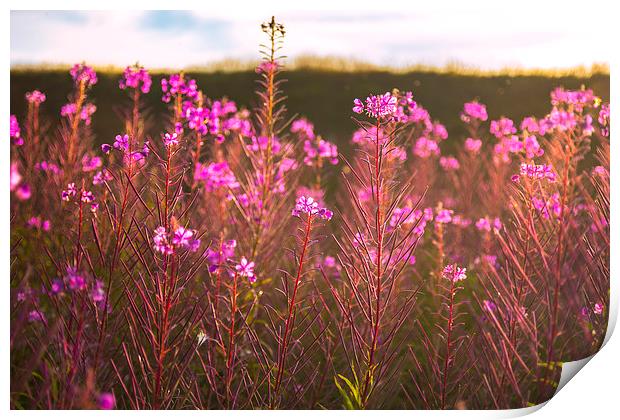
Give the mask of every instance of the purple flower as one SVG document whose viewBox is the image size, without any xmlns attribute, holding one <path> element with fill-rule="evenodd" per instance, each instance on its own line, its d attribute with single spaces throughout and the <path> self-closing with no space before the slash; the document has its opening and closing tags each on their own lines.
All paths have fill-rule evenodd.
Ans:
<svg viewBox="0 0 620 420">
<path fill-rule="evenodd" d="M 100 157 L 96 156 L 92 156 L 84 155 L 82 159 L 82 169 L 84 172 L 88 172 L 96 170 L 100 167 L 102 166 L 102 160 Z"/>
<path fill-rule="evenodd" d="M 604 306 L 602 304 L 598 303 L 594 304 L 593 313 L 599 315 L 603 313 Z"/>
<path fill-rule="evenodd" d="M 155 234 L 153 238 L 154 248 L 156 251 L 165 255 L 171 255 L 174 251 L 172 246 L 168 243 L 168 236 L 165 227 L 161 226 L 156 228 L 154 232 Z"/>
<path fill-rule="evenodd" d="M 520 175 L 525 176 L 532 179 L 546 179 L 551 182 L 556 182 L 556 175 L 551 165 L 549 164 L 538 165 L 532 164 L 521 163 L 520 168 Z"/>
<path fill-rule="evenodd" d="M 490 131 L 493 135 L 499 139 L 509 136 L 516 133 L 516 129 L 512 120 L 507 118 L 503 117 L 498 120 L 491 121 L 490 127 Z"/>
<path fill-rule="evenodd" d="M 93 202 L 95 198 L 92 192 L 83 190 L 81 194 L 81 201 L 84 203 L 91 203 Z"/>
<path fill-rule="evenodd" d="M 427 158 L 433 155 L 439 155 L 440 151 L 439 145 L 435 141 L 423 136 L 418 138 L 413 149 L 413 153 L 421 158 Z"/>
<path fill-rule="evenodd" d="M 178 227 L 175 231 L 173 235 L 172 244 L 178 246 L 186 247 L 192 251 L 196 251 L 200 244 L 200 240 L 194 238 L 195 234 L 195 231 L 187 229 L 183 227 Z"/>
<path fill-rule="evenodd" d="M 497 306 L 493 301 L 489 300 L 483 300 L 483 307 L 486 311 L 490 312 L 494 312 L 497 310 Z"/>
<path fill-rule="evenodd" d="M 300 196 L 297 200 L 294 208 L 292 211 L 292 215 L 297 217 L 303 213 L 307 214 L 311 216 L 316 215 L 325 220 L 330 220 L 333 216 L 333 212 L 326 208 L 320 208 L 318 202 L 311 197 Z"/>
<path fill-rule="evenodd" d="M 32 193 L 31 189 L 29 185 L 25 183 L 21 183 L 15 190 L 15 194 L 16 198 L 22 201 L 26 201 L 27 200 L 31 197 Z"/>
<path fill-rule="evenodd" d="M 293 133 L 298 133 L 306 137 L 307 139 L 312 140 L 315 138 L 314 128 L 313 124 L 308 121 L 304 118 L 300 118 L 302 119 L 295 120 L 291 125 L 290 131 Z"/>
<path fill-rule="evenodd" d="M 38 322 L 45 323 L 46 323 L 46 318 L 44 314 L 39 310 L 33 310 L 29 312 L 28 317 L 28 321 L 32 323 Z"/>
<path fill-rule="evenodd" d="M 212 192 L 221 188 L 228 189 L 235 189 L 239 187 L 239 184 L 229 166 L 227 161 L 221 161 L 223 162 L 212 163 L 206 166 L 199 163 L 196 166 L 194 176 L 195 180 L 204 182 L 205 186 L 207 192 Z"/>
<path fill-rule="evenodd" d="M 104 168 L 103 170 L 97 172 L 93 177 L 93 185 L 99 185 L 104 183 L 113 179 L 112 175 L 111 174 L 108 170 Z"/>
<path fill-rule="evenodd" d="M 86 279 L 83 275 L 78 272 L 76 267 L 71 266 L 67 268 L 67 272 L 65 278 L 64 277 L 65 282 L 70 290 L 83 290 L 86 286 Z"/>
<path fill-rule="evenodd" d="M 115 138 L 115 142 L 113 143 L 113 147 L 118 150 L 125 152 L 127 152 L 129 148 L 129 135 L 125 134 L 123 135 L 117 135 Z"/>
<path fill-rule="evenodd" d="M 436 223 L 442 223 L 440 224 L 450 223 L 452 220 L 453 210 L 445 209 L 439 209 L 437 213 L 435 220 Z"/>
<path fill-rule="evenodd" d="M 21 136 L 20 127 L 18 121 L 15 115 L 10 115 L 10 137 L 17 146 L 21 146 L 23 143 L 23 139 L 22 141 Z"/>
<path fill-rule="evenodd" d="M 458 170 L 460 167 L 459 161 L 454 157 L 452 156 L 442 156 L 439 161 L 440 165 L 445 171 L 449 171 Z"/>
</svg>

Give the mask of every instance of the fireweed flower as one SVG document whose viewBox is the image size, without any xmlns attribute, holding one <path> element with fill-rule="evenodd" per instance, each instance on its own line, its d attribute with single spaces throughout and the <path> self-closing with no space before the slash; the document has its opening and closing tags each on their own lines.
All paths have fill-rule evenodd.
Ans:
<svg viewBox="0 0 620 420">
<path fill-rule="evenodd" d="M 354 102 L 353 112 L 360 114 L 366 112 L 367 115 L 374 118 L 380 118 L 390 116 L 396 112 L 397 98 L 388 92 L 382 95 L 370 95 L 366 98 L 365 103 L 356 98 Z"/>
<path fill-rule="evenodd" d="M 304 143 L 304 153 L 305 151 L 304 163 L 308 166 L 319 166 L 319 160 L 322 159 L 326 160 L 333 165 L 338 164 L 338 153 L 337 146 L 334 144 L 320 138 L 320 137 L 313 140 L 306 140 Z"/>
<path fill-rule="evenodd" d="M 80 120 L 84 121 L 85 125 L 90 125 L 92 120 L 91 117 L 96 112 L 97 108 L 93 103 L 87 103 L 82 106 L 80 113 Z M 66 117 L 70 117 L 77 113 L 77 105 L 74 103 L 69 103 L 62 106 L 61 111 L 61 116 Z"/>
<path fill-rule="evenodd" d="M 141 92 L 145 94 L 149 92 L 152 84 L 151 78 L 148 72 L 144 67 L 135 65 L 136 66 L 129 66 L 125 68 L 123 75 L 119 83 L 119 88 L 123 90 L 129 87 L 131 88 L 138 89 L 139 88 Z"/>
<path fill-rule="evenodd" d="M 51 162 L 45 161 L 40 161 L 42 162 L 37 162 L 34 167 L 36 171 L 37 170 L 48 173 L 56 174 L 60 174 L 63 172 L 62 171 L 57 164 Z"/>
<path fill-rule="evenodd" d="M 102 166 L 102 161 L 100 157 L 96 156 L 92 156 L 84 155 L 82 159 L 82 169 L 84 172 L 88 172 L 97 170 L 98 168 Z"/>
<path fill-rule="evenodd" d="M 69 72 L 73 79 L 76 84 L 84 83 L 86 87 L 94 86 L 98 81 L 96 73 L 93 68 L 84 64 L 75 64 L 70 70 Z"/>
<path fill-rule="evenodd" d="M 172 96 L 179 95 L 187 96 L 186 97 L 194 100 L 198 95 L 198 90 L 196 81 L 192 79 L 187 82 L 181 74 L 172 74 L 168 79 L 164 78 L 161 81 L 162 93 L 163 91 L 162 101 L 166 103 L 170 102 Z"/>
<path fill-rule="evenodd" d="M 559 87 L 550 92 L 551 100 L 551 104 L 555 106 L 570 105 L 578 112 L 582 112 L 585 106 L 594 106 L 599 98 L 596 97 L 591 89 L 585 89 L 570 91 L 563 88 Z"/>
<path fill-rule="evenodd" d="M 525 117 L 522 121 L 520 127 L 522 131 L 532 134 L 540 132 L 539 131 L 539 127 L 537 119 L 533 117 Z"/>
<path fill-rule="evenodd" d="M 75 185 L 75 183 L 72 183 L 68 184 L 67 189 L 62 191 L 61 196 L 62 200 L 65 201 L 69 201 L 72 199 L 71 198 L 75 197 L 77 193 L 77 189 Z"/>
<path fill-rule="evenodd" d="M 486 217 L 485 218 L 481 218 L 477 221 L 475 225 L 477 229 L 481 231 L 485 231 L 489 232 L 493 229 L 497 230 L 501 230 L 502 226 L 501 220 L 498 218 L 494 218 L 492 221 L 490 218 Z"/>
<path fill-rule="evenodd" d="M 178 145 L 179 142 L 177 133 L 165 133 L 163 137 L 163 140 L 166 147 L 170 147 L 176 145 Z"/>
<path fill-rule="evenodd" d="M 24 145 L 23 144 L 23 140 L 21 137 L 20 127 L 17 119 L 15 115 L 10 115 L 10 137 L 14 144 L 18 146 Z"/>
<path fill-rule="evenodd" d="M 452 220 L 453 212 L 454 214 L 453 210 L 445 209 L 439 209 L 435 218 L 435 222 L 438 223 L 443 224 L 450 223 Z"/>
<path fill-rule="evenodd" d="M 238 189 L 239 184 L 229 166 L 227 161 L 221 161 L 223 162 L 212 163 L 208 165 L 205 165 L 198 163 L 195 168 L 194 177 L 195 180 L 204 182 L 206 191 L 208 192 L 212 192 L 222 188 L 228 190 Z"/>
<path fill-rule="evenodd" d="M 247 277 L 252 284 L 256 279 L 254 271 L 255 263 L 247 260 L 248 259 L 244 256 L 240 259 L 239 263 L 235 265 L 235 269 L 238 275 L 242 277 Z"/>
<path fill-rule="evenodd" d="M 111 410 L 115 408 L 116 403 L 114 395 L 111 393 L 103 393 L 99 395 L 98 400 L 98 405 L 99 409 L 104 410 Z"/>
<path fill-rule="evenodd" d="M 172 234 L 172 240 L 169 239 L 169 234 L 163 226 L 160 226 L 155 229 L 153 239 L 154 247 L 155 251 L 165 255 L 170 255 L 174 253 L 175 249 L 181 248 L 185 248 L 192 252 L 196 251 L 200 245 L 201 241 L 199 239 L 195 239 L 196 231 L 188 229 L 184 227 L 178 227 Z"/>
<path fill-rule="evenodd" d="M 331 220 L 333 213 L 332 211 L 326 208 L 320 208 L 317 201 L 316 201 L 311 197 L 302 196 L 297 199 L 296 204 L 292 211 L 292 216 L 299 217 L 303 213 L 311 216 L 318 215 L 322 219 L 327 220 Z"/>
<path fill-rule="evenodd" d="M 222 243 L 220 249 L 214 248 L 208 248 L 206 252 L 207 261 L 209 262 L 209 272 L 215 272 L 219 268 L 224 265 L 234 256 L 236 245 L 237 245 L 236 240 L 227 240 Z"/>
<path fill-rule="evenodd" d="M 529 159 L 542 156 L 544 154 L 544 150 L 540 146 L 535 135 L 531 135 L 526 137 L 523 141 L 523 145 L 525 150 L 526 156 Z"/>
<path fill-rule="evenodd" d="M 314 129 L 314 125 L 308 121 L 304 118 L 296 120 L 291 124 L 291 130 L 290 128 L 291 133 L 297 133 L 304 136 L 308 139 L 313 140 L 315 137 Z"/>
<path fill-rule="evenodd" d="M 552 213 L 555 217 L 560 217 L 562 213 L 562 206 L 560 200 L 559 193 L 555 193 L 545 201 L 543 198 L 536 197 L 532 197 L 532 206 L 538 211 L 539 211 L 543 218 L 549 219 Z"/>
<path fill-rule="evenodd" d="M 516 129 L 512 120 L 504 117 L 503 117 L 498 120 L 491 121 L 490 128 L 490 133 L 494 135 L 496 138 L 501 139 L 516 133 Z"/>
<path fill-rule="evenodd" d="M 451 156 L 441 156 L 439 162 L 441 167 L 446 171 L 458 170 L 460 167 L 460 165 L 458 161 L 455 157 Z"/>
<path fill-rule="evenodd" d="M 82 191 L 81 197 L 81 201 L 84 203 L 92 203 L 94 200 L 94 196 L 92 192 L 88 191 Z"/>
<path fill-rule="evenodd" d="M 79 273 L 76 267 L 71 266 L 67 268 L 66 276 L 65 274 L 64 279 L 64 283 L 67 285 L 68 289 L 73 291 L 77 290 L 81 290 L 85 288 L 87 284 L 87 278 L 83 274 Z"/>
<path fill-rule="evenodd" d="M 21 183 L 22 177 L 18 169 L 18 165 L 15 161 L 11 163 L 10 172 L 10 191 L 14 191 L 16 187 Z"/>
<path fill-rule="evenodd" d="M 44 102 L 45 102 L 46 98 L 46 95 L 38 90 L 35 90 L 31 92 L 27 92 L 25 95 L 25 98 L 29 103 L 39 105 Z"/>
<path fill-rule="evenodd" d="M 413 149 L 414 154 L 421 158 L 427 158 L 433 155 L 437 156 L 440 152 L 439 145 L 435 141 L 423 136 L 418 138 Z"/>
<path fill-rule="evenodd" d="M 15 191 L 15 197 L 22 201 L 28 200 L 31 197 L 32 193 L 31 189 L 29 185 L 25 183 L 23 183 L 19 185 Z"/>
<path fill-rule="evenodd" d="M 30 228 L 38 230 L 49 231 L 51 228 L 51 222 L 48 220 L 44 220 L 39 216 L 32 216 L 27 222 L 27 226 Z"/>
<path fill-rule="evenodd" d="M 602 304 L 598 303 L 597 303 L 594 305 L 593 312 L 594 313 L 598 315 L 599 315 L 603 313 L 603 309 L 604 307 Z"/>
<path fill-rule="evenodd" d="M 104 183 L 113 179 L 112 175 L 111 174 L 108 170 L 104 168 L 103 170 L 97 172 L 93 177 L 93 182 L 92 180 L 93 185 L 99 185 Z"/>
<path fill-rule="evenodd" d="M 550 164 L 544 164 L 540 165 L 532 164 L 521 163 L 520 168 L 520 175 L 527 177 L 531 179 L 545 179 L 551 182 L 555 182 L 557 177 Z"/>
<path fill-rule="evenodd" d="M 476 154 L 478 153 L 482 145 L 482 141 L 479 139 L 467 138 L 464 145 L 465 149 L 469 152 Z"/>
<path fill-rule="evenodd" d="M 28 313 L 28 321 L 32 323 L 40 322 L 42 323 L 46 323 L 46 318 L 44 314 L 39 310 L 33 310 Z"/>
<path fill-rule="evenodd" d="M 467 123 L 473 120 L 487 121 L 488 117 L 486 106 L 475 101 L 464 104 L 464 109 L 460 116 L 462 121 Z"/>
<path fill-rule="evenodd" d="M 442 276 L 447 279 L 453 282 L 464 280 L 467 278 L 466 273 L 466 268 L 459 267 L 455 264 L 452 264 L 445 266 L 442 272 Z"/>
</svg>

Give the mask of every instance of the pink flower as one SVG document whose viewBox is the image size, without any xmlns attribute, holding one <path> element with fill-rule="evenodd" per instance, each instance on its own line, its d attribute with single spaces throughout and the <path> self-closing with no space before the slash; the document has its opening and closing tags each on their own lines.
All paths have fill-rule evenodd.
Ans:
<svg viewBox="0 0 620 420">
<path fill-rule="evenodd" d="M 465 149 L 469 152 L 476 154 L 478 153 L 482 145 L 482 141 L 479 139 L 467 138 L 465 142 Z"/>
<path fill-rule="evenodd" d="M 204 165 L 200 163 L 197 164 L 195 169 L 194 176 L 195 180 L 204 182 L 206 191 L 211 192 L 221 189 L 232 190 L 236 189 L 240 186 L 229 166 L 227 161 L 223 161 L 221 162 L 215 162 L 208 165 Z"/>
<path fill-rule="evenodd" d="M 10 191 L 14 191 L 16 188 L 20 183 L 22 179 L 22 177 L 18 169 L 18 165 L 16 162 L 12 162 L 10 168 Z"/>
<path fill-rule="evenodd" d="M 15 145 L 19 146 L 23 145 L 23 139 L 21 138 L 20 127 L 17 119 L 15 115 L 10 115 L 10 137 Z"/>
<path fill-rule="evenodd" d="M 450 171 L 457 170 L 461 167 L 458 161 L 455 157 L 451 156 L 442 156 L 439 161 L 440 165 L 445 171 Z"/>
<path fill-rule="evenodd" d="M 100 157 L 96 156 L 92 156 L 84 155 L 82 159 L 82 169 L 84 172 L 88 172 L 93 171 L 97 169 L 102 166 L 102 161 Z"/>
<path fill-rule="evenodd" d="M 70 74 L 76 83 L 84 83 L 87 88 L 97 83 L 98 80 L 95 71 L 90 67 L 84 64 L 75 64 L 70 70 Z"/>
<path fill-rule="evenodd" d="M 450 223 L 452 220 L 453 210 L 446 209 L 442 209 L 437 212 L 435 219 L 436 224 L 437 223 L 442 223 L 440 224 Z"/>
<path fill-rule="evenodd" d="M 375 118 L 380 118 L 390 116 L 396 112 L 397 98 L 388 92 L 382 95 L 369 95 L 366 99 L 364 105 L 357 97 L 354 101 L 354 106 L 353 111 L 359 114 L 365 111 L 368 116 Z"/>
<path fill-rule="evenodd" d="M 509 136 L 516 133 L 516 129 L 512 120 L 507 118 L 503 117 L 498 120 L 491 121 L 490 130 L 491 134 L 492 134 L 499 139 Z"/>
<path fill-rule="evenodd" d="M 15 195 L 19 200 L 24 201 L 28 200 L 31 197 L 32 193 L 31 189 L 29 185 L 25 183 L 21 183 L 17 188 L 15 191 Z"/>
<path fill-rule="evenodd" d="M 247 277 L 251 282 L 255 281 L 255 276 L 254 271 L 255 263 L 248 261 L 246 257 L 244 256 L 240 259 L 239 263 L 235 265 L 235 269 L 240 277 Z"/>
<path fill-rule="evenodd" d="M 113 394 L 111 393 L 101 393 L 98 399 L 98 405 L 101 410 L 111 410 L 115 408 L 116 404 L 115 398 Z"/>
<path fill-rule="evenodd" d="M 475 120 L 486 121 L 488 118 L 486 106 L 475 101 L 473 102 L 469 102 L 464 104 L 464 110 L 461 114 L 461 120 L 465 122 L 469 122 L 473 119 Z"/>
<path fill-rule="evenodd" d="M 602 304 L 598 303 L 597 302 L 594 306 L 593 311 L 595 314 L 599 315 L 603 313 L 604 306 Z"/>
<path fill-rule="evenodd" d="M 153 238 L 154 246 L 155 251 L 165 255 L 171 255 L 174 251 L 173 247 L 169 244 L 168 237 L 165 227 L 161 226 L 156 228 L 154 232 L 155 234 Z"/>
<path fill-rule="evenodd" d="M 177 133 L 176 132 L 174 133 L 165 133 L 164 136 L 164 140 L 163 140 L 166 147 L 170 147 L 176 145 L 178 145 L 179 142 Z"/>
<path fill-rule="evenodd" d="M 25 96 L 26 99 L 29 103 L 39 105 L 44 102 L 45 102 L 46 98 L 46 95 L 38 90 L 34 90 L 34 91 L 26 93 Z"/>
<path fill-rule="evenodd" d="M 320 208 L 317 201 L 316 201 L 311 197 L 300 196 L 297 200 L 295 207 L 292 211 L 292 215 L 297 217 L 303 213 L 313 216 L 314 215 L 318 215 L 322 219 L 326 220 L 330 220 L 333 216 L 333 212 L 326 208 Z"/>
<path fill-rule="evenodd" d="M 525 176 L 531 179 L 546 179 L 551 182 L 556 182 L 556 175 L 551 165 L 547 164 L 540 165 L 532 164 L 521 163 L 520 168 L 520 175 Z"/>
<path fill-rule="evenodd" d="M 291 133 L 298 133 L 304 135 L 308 139 L 313 140 L 315 137 L 314 128 L 313 124 L 308 121 L 304 118 L 296 120 L 291 124 Z"/>
<path fill-rule="evenodd" d="M 125 68 L 123 75 L 119 83 L 119 88 L 124 90 L 128 87 L 136 89 L 140 89 L 142 93 L 149 93 L 152 83 L 151 77 L 146 69 L 141 66 L 135 65 L 133 66 L 129 66 Z"/>
<path fill-rule="evenodd" d="M 423 137 L 418 138 L 416 142 L 413 150 L 414 154 L 422 158 L 427 158 L 433 155 L 439 155 L 440 151 L 438 144 L 433 140 L 431 140 L 426 137 L 422 136 Z"/>
<path fill-rule="evenodd" d="M 453 282 L 464 280 L 467 278 L 466 273 L 466 268 L 459 267 L 455 264 L 451 264 L 444 267 L 442 274 L 443 277 Z"/>
</svg>

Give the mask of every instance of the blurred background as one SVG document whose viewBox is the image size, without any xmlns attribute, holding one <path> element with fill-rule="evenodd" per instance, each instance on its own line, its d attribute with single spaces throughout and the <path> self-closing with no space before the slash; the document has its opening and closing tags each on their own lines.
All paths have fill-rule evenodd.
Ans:
<svg viewBox="0 0 620 420">
<path fill-rule="evenodd" d="M 463 103 L 476 98 L 487 104 L 491 119 L 504 115 L 517 120 L 534 112 L 540 117 L 549 110 L 549 91 L 557 85 L 575 89 L 585 84 L 605 99 L 609 100 L 609 78 L 606 25 L 600 22 L 606 16 L 596 7 L 586 8 L 553 2 L 494 2 L 472 0 L 467 2 L 416 2 L 415 7 L 404 9 L 398 5 L 323 11 L 278 6 L 276 18 L 284 24 L 287 32 L 282 54 L 286 55 L 285 91 L 291 115 L 301 112 L 315 123 L 317 132 L 345 147 L 354 125 L 349 118 L 352 99 L 373 92 L 383 92 L 394 87 L 413 91 L 415 98 L 446 126 L 452 138 L 464 135 L 458 116 Z M 92 128 L 100 142 L 108 141 L 123 128 L 114 108 L 123 102 L 126 94 L 116 88 L 123 66 L 139 62 L 154 73 L 154 88 L 146 98 L 154 116 L 165 109 L 160 101 L 159 80 L 166 72 L 185 70 L 212 99 L 226 96 L 247 107 L 256 106 L 254 66 L 258 63 L 258 48 L 263 39 L 260 23 L 270 18 L 270 8 L 242 7 L 232 2 L 223 2 L 209 11 L 11 11 L 11 112 L 21 118 L 25 112 L 24 93 L 36 88 L 45 92 L 48 98 L 42 109 L 44 115 L 56 117 L 72 84 L 67 70 L 72 63 L 84 61 L 96 67 L 100 80 L 91 93 L 98 108 Z"/>
</svg>

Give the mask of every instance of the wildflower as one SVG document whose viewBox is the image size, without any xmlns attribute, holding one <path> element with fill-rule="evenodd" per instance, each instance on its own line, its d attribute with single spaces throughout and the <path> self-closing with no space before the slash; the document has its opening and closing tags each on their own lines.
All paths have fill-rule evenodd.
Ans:
<svg viewBox="0 0 620 420">
<path fill-rule="evenodd" d="M 526 153 L 526 157 L 529 159 L 542 156 L 544 154 L 544 150 L 540 146 L 535 135 L 531 135 L 524 138 L 523 145 Z"/>
<path fill-rule="evenodd" d="M 164 143 L 166 147 L 170 147 L 176 145 L 178 145 L 179 142 L 177 133 L 165 133 L 164 136 Z"/>
<path fill-rule="evenodd" d="M 537 119 L 533 117 L 525 117 L 522 121 L 520 126 L 521 130 L 527 133 L 533 134 L 539 132 L 539 127 Z"/>
<path fill-rule="evenodd" d="M 236 266 L 235 264 L 235 269 L 238 275 L 242 277 L 246 277 L 252 282 L 256 279 L 254 272 L 255 263 L 248 261 L 244 255 Z"/>
<path fill-rule="evenodd" d="M 37 322 L 46 323 L 46 318 L 44 314 L 39 310 L 33 310 L 29 312 L 28 317 L 28 321 L 33 323 Z"/>
<path fill-rule="evenodd" d="M 136 65 L 134 66 L 129 66 L 125 68 L 123 75 L 119 83 L 119 88 L 123 90 L 129 87 L 142 90 L 140 91 L 145 94 L 149 92 L 152 84 L 151 78 L 148 72 L 145 68 L 141 66 Z"/>
<path fill-rule="evenodd" d="M 82 159 L 82 169 L 84 172 L 88 172 L 93 171 L 102 166 L 102 161 L 100 157 L 96 156 L 92 156 L 84 155 Z"/>
<path fill-rule="evenodd" d="M 598 303 L 594 304 L 593 313 L 599 315 L 603 313 L 604 306 L 602 304 Z"/>
<path fill-rule="evenodd" d="M 103 302 L 105 298 L 105 294 L 104 285 L 102 281 L 100 280 L 95 280 L 95 282 L 93 288 L 91 292 L 91 297 L 93 301 L 93 302 L 98 303 Z"/>
<path fill-rule="evenodd" d="M 453 281 L 451 282 L 456 282 L 461 280 L 465 280 L 467 278 L 466 273 L 466 268 L 459 267 L 455 264 L 451 264 L 446 266 L 445 266 L 442 272 L 442 276 L 446 279 Z"/>
<path fill-rule="evenodd" d="M 278 62 L 274 60 L 275 61 L 263 61 L 257 66 L 255 70 L 257 74 L 262 74 L 260 73 L 268 74 L 277 71 L 279 67 L 279 63 Z"/>
<path fill-rule="evenodd" d="M 21 137 L 20 127 L 17 119 L 15 115 L 10 115 L 10 137 L 15 145 L 19 146 L 23 145 L 23 140 Z"/>
<path fill-rule="evenodd" d="M 111 410 L 115 408 L 116 404 L 115 398 L 113 394 L 111 393 L 103 393 L 99 395 L 98 402 L 99 409 L 104 410 Z"/>
<path fill-rule="evenodd" d="M 313 141 L 307 139 L 304 143 L 304 152 L 307 154 L 304 158 L 304 163 L 308 166 L 319 166 L 319 159 L 327 159 L 330 163 L 334 165 L 338 163 L 338 151 L 336 145 L 320 138 Z"/>
<path fill-rule="evenodd" d="M 70 70 L 69 72 L 73 79 L 77 83 L 83 83 L 87 87 L 92 86 L 97 83 L 98 79 L 95 71 L 91 67 L 84 64 L 75 64 Z"/>
<path fill-rule="evenodd" d="M 186 82 L 183 76 L 179 74 L 171 74 L 168 79 L 164 78 L 161 81 L 162 92 L 164 93 L 162 100 L 163 102 L 168 103 L 174 95 L 184 95 L 191 99 L 198 97 L 198 88 L 195 80 L 192 79 Z"/>
<path fill-rule="evenodd" d="M 365 111 L 369 117 L 378 118 L 389 116 L 395 113 L 396 111 L 397 98 L 388 92 L 382 95 L 369 95 L 366 99 L 364 105 L 357 97 L 354 101 L 354 105 L 353 112 L 360 114 Z"/>
<path fill-rule="evenodd" d="M 39 216 L 32 216 L 27 222 L 27 226 L 30 228 L 38 230 L 49 231 L 51 228 L 51 222 L 48 220 L 44 220 Z"/>
<path fill-rule="evenodd" d="M 223 265 L 230 259 L 234 256 L 235 249 L 237 244 L 235 240 L 227 240 L 222 243 L 220 249 L 215 249 L 211 248 L 207 249 L 207 260 L 209 263 L 209 271 L 214 272 Z"/>
<path fill-rule="evenodd" d="M 600 109 L 598 117 L 598 121 L 601 127 L 601 134 L 604 136 L 609 136 L 610 109 L 610 103 L 606 103 L 601 105 L 601 109 Z"/>
<path fill-rule="evenodd" d="M 427 158 L 433 155 L 439 155 L 440 151 L 438 144 L 433 140 L 429 139 L 423 136 L 418 138 L 416 142 L 413 150 L 414 154 L 422 158 Z"/>
<path fill-rule="evenodd" d="M 19 200 L 24 201 L 28 200 L 31 197 L 32 193 L 31 189 L 29 185 L 30 184 L 22 183 L 15 189 L 15 195 Z"/>
<path fill-rule="evenodd" d="M 516 129 L 512 120 L 507 118 L 503 117 L 498 120 L 491 121 L 490 127 L 490 131 L 493 135 L 499 139 L 509 136 L 516 133 Z"/>
<path fill-rule="evenodd" d="M 93 185 L 99 185 L 104 183 L 113 179 L 112 175 L 111 174 L 108 170 L 104 168 L 103 170 L 97 172 L 93 177 Z"/>
<path fill-rule="evenodd" d="M 458 161 L 455 157 L 451 156 L 441 156 L 439 162 L 441 167 L 446 171 L 458 170 L 460 167 L 460 165 Z"/>
<path fill-rule="evenodd" d="M 31 92 L 28 92 L 25 94 L 25 98 L 28 102 L 32 104 L 39 105 L 44 102 L 45 102 L 46 98 L 46 95 L 38 90 L 35 90 Z"/>
<path fill-rule="evenodd" d="M 310 215 L 317 215 L 321 218 L 325 220 L 329 220 L 333 217 L 333 212 L 326 208 L 320 208 L 317 202 L 311 197 L 300 196 L 297 200 L 294 208 L 292 211 L 292 216 L 298 216 L 303 213 Z"/>
<path fill-rule="evenodd" d="M 304 118 L 300 118 L 302 119 L 295 120 L 291 125 L 290 131 L 293 133 L 299 133 L 304 135 L 308 139 L 313 140 L 315 137 L 313 124 L 308 121 Z"/>
<path fill-rule="evenodd" d="M 546 179 L 551 182 L 555 182 L 556 176 L 551 165 L 549 164 L 538 165 L 532 164 L 521 163 L 520 168 L 520 175 L 525 176 L 532 179 Z"/>
<path fill-rule="evenodd" d="M 438 223 L 442 224 L 449 223 L 452 221 L 453 210 L 445 209 L 440 209 L 437 213 L 437 214 L 435 218 L 435 222 Z"/>
<path fill-rule="evenodd" d="M 95 198 L 92 192 L 83 190 L 81 194 L 81 201 L 84 203 L 91 203 L 93 202 Z"/>
<path fill-rule="evenodd" d="M 464 109 L 461 115 L 461 120 L 467 123 L 474 119 L 474 120 L 487 121 L 488 117 L 486 106 L 475 101 L 464 104 Z"/>
<path fill-rule="evenodd" d="M 155 235 L 153 238 L 154 245 L 154 249 L 159 252 L 165 255 L 171 255 L 173 252 L 173 247 L 169 244 L 168 239 L 167 233 L 165 227 L 161 226 L 154 230 Z"/>
<path fill-rule="evenodd" d="M 469 152 L 476 154 L 478 153 L 482 145 L 482 141 L 479 139 L 467 138 L 465 142 L 465 149 Z"/>
<path fill-rule="evenodd" d="M 70 290 L 83 290 L 86 286 L 86 278 L 78 272 L 77 267 L 69 266 L 67 270 L 64 280 Z"/>
<path fill-rule="evenodd" d="M 129 145 L 129 135 L 125 134 L 123 135 L 119 135 L 115 136 L 115 142 L 113 143 L 113 147 L 118 150 L 125 152 L 128 151 Z"/>
<path fill-rule="evenodd" d="M 178 227 L 175 231 L 173 236 L 172 243 L 173 245 L 185 247 L 189 249 L 193 252 L 197 250 L 200 245 L 200 240 L 194 238 L 196 232 L 192 230 L 187 229 L 183 227 Z"/>
<path fill-rule="evenodd" d="M 207 192 L 212 192 L 221 188 L 228 189 L 238 189 L 239 184 L 229 166 L 227 161 L 223 161 L 221 162 L 213 163 L 206 165 L 199 163 L 196 166 L 194 174 L 194 179 L 197 181 L 201 181 L 205 183 L 205 188 Z"/>
<path fill-rule="evenodd" d="M 44 172 L 48 172 L 54 174 L 58 174 L 62 173 L 62 171 L 57 164 L 51 162 L 45 161 L 40 161 L 42 162 L 37 162 L 34 167 L 37 170 Z"/>
<path fill-rule="evenodd" d="M 489 300 L 483 300 L 483 307 L 486 311 L 490 312 L 494 312 L 497 310 L 497 306 L 493 301 Z"/>
</svg>

